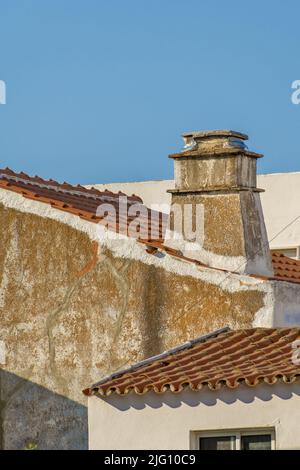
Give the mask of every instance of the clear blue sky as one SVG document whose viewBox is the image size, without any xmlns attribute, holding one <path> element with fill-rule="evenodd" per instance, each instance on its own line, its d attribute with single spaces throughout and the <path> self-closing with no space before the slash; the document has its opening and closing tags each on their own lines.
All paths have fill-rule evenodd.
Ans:
<svg viewBox="0 0 300 470">
<path fill-rule="evenodd" d="M 300 77 L 300 1 L 275 1 L 125 0 L 0 0 L 0 78 L 7 84 L 7 105 L 0 105 L 0 167 L 8 166 L 15 170 L 76 183 L 88 183 L 171 178 L 173 174 L 172 163 L 166 155 L 182 148 L 181 132 L 191 130 L 229 128 L 250 134 L 249 147 L 266 155 L 259 165 L 259 172 L 300 171 L 300 107 L 291 103 L 291 83 Z"/>
</svg>

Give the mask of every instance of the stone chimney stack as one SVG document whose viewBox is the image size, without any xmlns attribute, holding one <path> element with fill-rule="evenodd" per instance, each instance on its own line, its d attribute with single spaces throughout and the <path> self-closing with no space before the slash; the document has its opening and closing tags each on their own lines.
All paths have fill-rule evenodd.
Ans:
<svg viewBox="0 0 300 470">
<path fill-rule="evenodd" d="M 213 267 L 249 274 L 273 275 L 271 259 L 260 199 L 261 189 L 256 188 L 256 169 L 257 159 L 264 156 L 248 150 L 245 142 L 247 135 L 228 130 L 192 132 L 183 134 L 185 145 L 183 151 L 169 156 L 174 160 L 175 189 L 169 191 L 172 195 L 170 226 L 164 243 L 168 246 L 181 250 L 185 256 L 198 260 Z"/>
</svg>

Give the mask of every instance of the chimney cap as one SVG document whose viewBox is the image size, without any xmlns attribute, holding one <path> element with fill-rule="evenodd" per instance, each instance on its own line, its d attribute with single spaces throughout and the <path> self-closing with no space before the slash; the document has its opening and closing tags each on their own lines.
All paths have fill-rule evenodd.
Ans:
<svg viewBox="0 0 300 470">
<path fill-rule="evenodd" d="M 236 131 L 223 129 L 224 130 L 216 130 L 196 131 L 186 132 L 182 134 L 182 137 L 185 138 L 189 137 L 195 139 L 203 139 L 211 137 L 217 138 L 218 137 L 233 137 L 244 140 L 248 140 L 248 136 L 245 134 Z"/>
</svg>

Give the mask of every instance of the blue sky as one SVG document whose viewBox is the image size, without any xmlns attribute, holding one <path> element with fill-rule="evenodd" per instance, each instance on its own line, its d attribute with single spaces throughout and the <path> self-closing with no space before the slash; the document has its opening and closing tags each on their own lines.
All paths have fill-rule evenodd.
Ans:
<svg viewBox="0 0 300 470">
<path fill-rule="evenodd" d="M 230 128 L 250 135 L 249 148 L 264 153 L 266 157 L 259 162 L 259 172 L 300 171 L 300 106 L 291 103 L 291 83 L 300 78 L 300 3 L 296 1 L 265 1 L 135 0 L 0 0 L 0 79 L 7 83 L 7 105 L 0 105 L 0 167 L 8 166 L 15 170 L 76 183 L 88 183 L 171 178 L 173 174 L 172 162 L 166 156 L 182 147 L 181 133 L 191 130 Z"/>
</svg>

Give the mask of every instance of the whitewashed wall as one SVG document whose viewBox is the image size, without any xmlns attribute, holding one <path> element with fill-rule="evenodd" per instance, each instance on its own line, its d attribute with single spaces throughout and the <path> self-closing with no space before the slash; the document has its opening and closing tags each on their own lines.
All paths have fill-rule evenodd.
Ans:
<svg viewBox="0 0 300 470">
<path fill-rule="evenodd" d="M 267 428 L 274 429 L 276 449 L 300 449 L 300 436 L 299 432 L 300 412 L 300 383 L 291 385 L 284 384 L 268 385 L 264 384 L 253 388 L 242 385 L 237 389 L 231 390 L 225 387 L 219 391 L 211 391 L 207 390 L 198 392 L 186 390 L 178 394 L 167 393 L 160 395 L 151 392 L 145 395 L 139 396 L 133 393 L 126 397 L 112 396 L 104 399 L 93 396 L 89 398 L 89 449 L 167 449 L 184 450 L 192 447 L 193 431 L 202 431 Z"/>
</svg>

